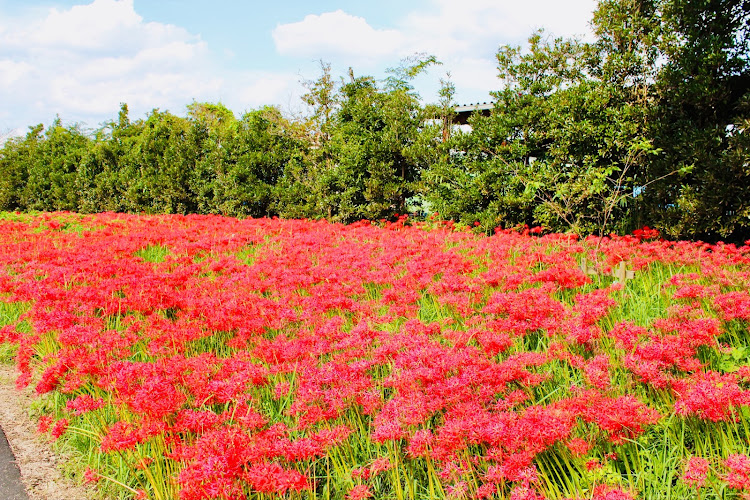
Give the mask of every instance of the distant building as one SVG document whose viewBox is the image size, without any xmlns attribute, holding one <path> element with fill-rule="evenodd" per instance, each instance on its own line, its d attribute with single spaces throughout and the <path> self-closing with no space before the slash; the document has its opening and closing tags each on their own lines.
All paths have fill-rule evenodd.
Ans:
<svg viewBox="0 0 750 500">
<path fill-rule="evenodd" d="M 484 116 L 489 116 L 491 111 L 494 107 L 494 102 L 482 102 L 484 103 L 467 104 L 459 105 L 454 108 L 455 114 L 450 120 L 447 116 L 443 117 L 442 124 L 442 138 L 443 142 L 447 141 L 451 134 L 451 130 L 453 126 L 465 132 L 471 131 L 471 126 L 468 125 L 468 119 L 473 113 L 478 112 Z"/>
<path fill-rule="evenodd" d="M 482 102 L 484 103 L 467 104 L 456 106 L 455 109 L 456 115 L 453 121 L 453 123 L 460 125 L 466 125 L 469 117 L 475 112 L 479 112 L 485 116 L 489 116 L 491 111 L 494 107 L 494 102 Z"/>
</svg>

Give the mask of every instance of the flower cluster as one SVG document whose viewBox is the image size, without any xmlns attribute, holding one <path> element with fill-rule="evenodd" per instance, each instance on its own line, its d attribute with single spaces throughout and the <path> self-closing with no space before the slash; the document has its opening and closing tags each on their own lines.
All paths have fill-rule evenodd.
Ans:
<svg viewBox="0 0 750 500">
<path fill-rule="evenodd" d="M 741 350 L 730 351 L 731 335 L 746 335 L 750 313 L 750 247 L 666 242 L 646 227 L 633 236 L 581 239 L 568 235 L 502 231 L 488 238 L 449 225 L 427 228 L 403 223 L 337 225 L 328 222 L 191 216 L 80 215 L 60 213 L 0 222 L 0 298 L 7 305 L 18 305 L 19 314 L 0 328 L 0 341 L 17 344 L 18 385 L 34 384 L 37 394 L 54 393 L 62 405 L 40 420 L 40 430 L 62 438 L 74 428 L 92 442 L 92 455 L 128 461 L 131 485 L 144 497 L 194 499 L 296 494 L 314 496 L 337 489 L 339 499 L 383 498 L 424 483 L 444 497 L 538 499 L 580 496 L 578 491 L 549 491 L 560 478 L 559 464 L 570 464 L 569 476 L 590 487 L 586 498 L 630 499 L 635 490 L 601 482 L 602 469 L 628 470 L 617 453 L 669 418 L 696 420 L 706 426 L 735 425 L 750 405 L 749 372 Z M 624 260 L 642 276 L 652 268 L 701 269 L 665 277 L 652 300 L 670 307 L 633 307 L 634 286 L 583 273 L 578 264 L 584 258 L 606 271 Z M 720 478 L 732 488 L 748 489 L 747 457 L 738 453 L 723 459 Z M 705 458 L 693 457 L 683 474 L 685 484 L 703 486 L 707 472 Z M 93 467 L 85 475 L 91 482 L 107 475 Z"/>
</svg>

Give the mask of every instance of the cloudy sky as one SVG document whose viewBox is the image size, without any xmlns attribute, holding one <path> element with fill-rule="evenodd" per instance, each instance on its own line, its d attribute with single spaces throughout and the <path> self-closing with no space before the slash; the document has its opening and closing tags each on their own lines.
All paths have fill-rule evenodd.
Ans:
<svg viewBox="0 0 750 500">
<path fill-rule="evenodd" d="M 301 80 L 314 80 L 320 73 L 320 60 L 331 63 L 334 75 L 346 75 L 350 65 L 357 75 L 386 76 L 386 69 L 398 65 L 400 60 L 416 53 L 431 53 L 444 63 L 415 82 L 424 101 L 435 102 L 438 82 L 450 72 L 459 103 L 490 100 L 488 92 L 498 88 L 494 56 L 500 44 L 522 44 L 534 29 L 543 28 L 556 36 L 590 36 L 589 22 L 596 0 L 366 0 L 279 1 L 231 0 L 0 0 L 0 134 L 24 133 L 29 125 L 51 122 L 58 114 L 66 124 L 77 122 L 92 130 L 115 118 L 121 102 L 129 103 L 132 118 L 143 118 L 153 107 L 183 115 L 188 104 L 194 101 L 222 102 L 238 114 L 268 104 L 278 105 L 287 113 L 303 112 L 299 98 L 302 92 Z"/>
</svg>

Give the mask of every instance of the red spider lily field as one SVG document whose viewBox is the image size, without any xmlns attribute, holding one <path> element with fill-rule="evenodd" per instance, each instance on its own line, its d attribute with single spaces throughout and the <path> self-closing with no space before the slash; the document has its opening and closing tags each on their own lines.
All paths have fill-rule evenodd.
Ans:
<svg viewBox="0 0 750 500">
<path fill-rule="evenodd" d="M 35 214 L 4 214 L 0 223 L 0 337 L 3 355 L 17 364 L 19 387 L 32 385 L 40 396 L 36 410 L 40 431 L 75 455 L 80 478 L 96 483 L 104 498 L 196 499 L 595 499 L 750 499 L 750 246 L 664 241 L 648 229 L 629 236 L 580 239 L 573 235 L 504 230 L 488 237 L 445 222 L 388 222 L 342 225 L 316 221 L 185 216 Z"/>
</svg>

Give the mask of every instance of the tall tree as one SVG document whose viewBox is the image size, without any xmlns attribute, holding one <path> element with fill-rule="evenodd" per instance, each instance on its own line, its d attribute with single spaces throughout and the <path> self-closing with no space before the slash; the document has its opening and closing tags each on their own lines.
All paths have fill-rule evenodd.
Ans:
<svg viewBox="0 0 750 500">
<path fill-rule="evenodd" d="M 195 167 L 198 151 L 198 145 L 190 139 L 190 124 L 187 119 L 154 109 L 144 122 L 137 124 L 140 131 L 121 160 L 119 176 L 124 188 L 124 199 L 125 209 L 129 211 L 144 211 L 148 213 L 190 213 L 196 211 L 195 198 L 190 190 L 190 179 Z"/>
<path fill-rule="evenodd" d="M 40 138 L 41 127 L 33 129 L 27 137 L 28 152 L 32 154 L 26 164 L 28 176 L 20 196 L 22 204 L 26 209 L 52 211 L 57 210 L 74 210 L 78 209 L 79 193 L 76 181 L 78 167 L 85 156 L 90 145 L 90 139 L 80 130 L 79 125 L 63 126 L 59 116 Z"/>
<path fill-rule="evenodd" d="M 701 3 L 682 0 L 600 0 L 592 22 L 596 38 L 591 44 L 562 39 L 548 40 L 540 32 L 531 36 L 527 48 L 502 46 L 497 55 L 501 90 L 493 93 L 497 103 L 490 118 L 475 117 L 471 136 L 456 136 L 451 154 L 424 173 L 433 203 L 443 215 L 468 221 L 473 216 L 491 228 L 493 224 L 542 223 L 554 229 L 587 233 L 631 230 L 640 224 L 656 225 L 670 236 L 745 239 L 750 227 L 750 186 L 747 153 L 748 71 L 750 0 L 709 0 Z"/>
<path fill-rule="evenodd" d="M 107 123 L 97 131 L 87 154 L 82 160 L 77 170 L 77 183 L 81 193 L 78 210 L 84 212 L 113 211 L 126 211 L 128 207 L 125 192 L 130 180 L 123 176 L 127 159 L 132 158 L 131 151 L 143 129 L 143 120 L 131 122 L 127 104 L 123 103 L 118 114 L 118 119 Z"/>
<path fill-rule="evenodd" d="M 663 153 L 649 164 L 647 175 L 651 179 L 658 179 L 676 167 L 692 171 L 682 179 L 664 178 L 645 191 L 644 210 L 670 235 L 711 239 L 724 238 L 739 240 L 750 238 L 750 168 L 746 151 L 742 145 L 747 143 L 748 100 L 750 95 L 750 0 L 711 0 L 700 2 L 681 0 L 665 0 L 657 4 L 661 11 L 664 35 L 660 47 L 665 61 L 654 82 L 654 103 L 649 118 L 649 133 Z"/>
<path fill-rule="evenodd" d="M 601 69 L 603 58 L 600 48 L 574 40 L 550 39 L 541 31 L 530 36 L 527 49 L 503 45 L 497 53 L 499 75 L 503 88 L 493 93 L 496 106 L 489 117 L 475 116 L 471 121 L 473 132 L 456 135 L 449 147 L 453 152 L 424 173 L 430 200 L 442 215 L 468 222 L 479 221 L 488 230 L 496 226 L 540 223 L 557 230 L 573 230 L 577 232 L 601 232 L 615 228 L 625 193 L 631 190 L 633 162 L 648 145 L 639 135 L 641 118 L 632 93 L 621 90 L 624 77 Z"/>
<path fill-rule="evenodd" d="M 248 112 L 238 121 L 236 129 L 226 146 L 225 162 L 227 169 L 225 173 L 217 179 L 217 189 L 221 212 L 229 215 L 258 217 L 276 215 L 278 209 L 276 201 L 278 197 L 277 186 L 282 178 L 290 162 L 294 161 L 304 153 L 305 147 L 297 138 L 292 126 L 281 114 L 277 108 L 266 107 L 255 111 Z"/>
<path fill-rule="evenodd" d="M 40 124 L 34 127 L 29 127 L 29 131 L 24 138 L 9 138 L 0 150 L 0 210 L 26 210 L 26 201 L 22 195 L 28 179 L 29 173 L 33 168 L 39 154 L 40 144 L 43 140 L 42 133 L 44 126 Z"/>
<path fill-rule="evenodd" d="M 330 75 L 330 67 L 323 64 L 323 74 L 319 80 L 309 85 L 310 91 L 305 97 L 314 110 L 311 134 L 312 146 L 306 167 L 299 162 L 285 174 L 284 187 L 302 196 L 295 202 L 287 197 L 283 200 L 281 214 L 289 216 L 324 217 L 337 221 L 350 222 L 362 219 L 390 218 L 395 213 L 405 213 L 408 200 L 416 193 L 420 172 L 426 166 L 423 128 L 425 117 L 424 108 L 411 83 L 414 77 L 437 62 L 433 57 L 422 56 L 402 62 L 383 83 L 369 76 L 355 77 L 350 69 L 349 81 L 336 86 Z"/>
</svg>

